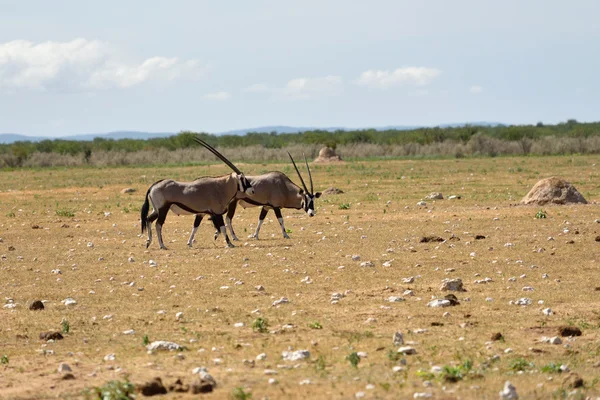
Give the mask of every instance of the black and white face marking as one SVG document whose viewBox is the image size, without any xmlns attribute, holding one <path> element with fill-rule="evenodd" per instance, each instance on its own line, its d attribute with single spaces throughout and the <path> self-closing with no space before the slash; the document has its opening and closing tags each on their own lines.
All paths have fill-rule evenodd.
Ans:
<svg viewBox="0 0 600 400">
<path fill-rule="evenodd" d="M 249 181 L 245 176 L 246 175 L 240 174 L 242 175 L 237 175 L 238 181 L 238 187 L 239 191 L 245 193 L 249 195 L 253 195 L 254 193 L 254 189 L 251 185 Z"/>
<path fill-rule="evenodd" d="M 321 194 L 322 193 L 318 192 L 314 194 L 302 193 L 303 199 L 302 203 L 302 207 L 307 214 L 312 218 L 315 214 L 314 199 L 320 197 Z"/>
</svg>

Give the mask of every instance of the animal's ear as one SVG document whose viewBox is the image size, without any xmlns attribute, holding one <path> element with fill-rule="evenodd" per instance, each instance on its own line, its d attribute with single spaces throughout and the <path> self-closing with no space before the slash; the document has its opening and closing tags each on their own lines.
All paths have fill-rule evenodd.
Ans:
<svg viewBox="0 0 600 400">
<path fill-rule="evenodd" d="M 299 191 L 299 194 L 303 194 L 304 192 L 303 188 L 302 190 L 301 188 Z"/>
<path fill-rule="evenodd" d="M 322 193 L 321 192 L 317 192 L 316 194 L 315 192 L 315 197 L 318 198 L 320 197 Z"/>
</svg>

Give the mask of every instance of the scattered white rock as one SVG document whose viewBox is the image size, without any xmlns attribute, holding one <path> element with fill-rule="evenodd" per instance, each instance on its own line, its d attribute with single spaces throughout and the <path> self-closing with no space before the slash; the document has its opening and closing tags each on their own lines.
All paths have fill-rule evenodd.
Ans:
<svg viewBox="0 0 600 400">
<path fill-rule="evenodd" d="M 391 296 L 388 298 L 388 302 L 401 302 L 405 301 L 405 299 L 399 296 Z"/>
<path fill-rule="evenodd" d="M 451 306 L 451 302 L 449 300 L 443 299 L 435 299 L 437 300 L 433 300 L 426 305 L 429 307 L 447 307 Z"/>
<path fill-rule="evenodd" d="M 286 351 L 282 352 L 282 357 L 284 360 L 291 361 L 303 360 L 309 358 L 311 353 L 307 350 L 298 350 L 296 351 Z"/>
<path fill-rule="evenodd" d="M 520 298 L 514 303 L 517 305 L 527 306 L 532 304 L 532 300 L 529 298 Z"/>
<path fill-rule="evenodd" d="M 425 206 L 428 204 L 424 201 L 420 201 L 415 204 L 418 206 Z"/>
<path fill-rule="evenodd" d="M 148 261 L 150 267 L 157 267 L 157 263 L 156 261 L 151 259 L 150 261 L 149 259 L 149 263 Z"/>
<path fill-rule="evenodd" d="M 268 383 L 268 384 L 273 385 L 278 384 L 278 380 L 274 378 L 269 378 Z"/>
<path fill-rule="evenodd" d="M 530 286 L 526 286 L 522 288 L 522 291 L 528 291 L 533 292 L 534 290 L 534 288 Z"/>
<path fill-rule="evenodd" d="M 72 372 L 72 369 L 68 364 L 64 363 L 60 363 L 57 370 L 59 373 L 63 373 L 63 374 L 67 373 Z"/>
<path fill-rule="evenodd" d="M 256 360 L 262 361 L 260 360 L 265 360 L 267 357 L 266 353 L 262 353 L 256 356 Z"/>
<path fill-rule="evenodd" d="M 365 320 L 365 324 L 371 324 L 376 322 L 377 320 L 376 318 L 370 317 Z"/>
<path fill-rule="evenodd" d="M 464 291 L 462 279 L 458 278 L 453 278 L 455 279 L 445 279 L 443 280 L 439 290 L 444 291 Z"/>
<path fill-rule="evenodd" d="M 561 338 L 557 336 L 551 337 L 545 337 L 545 336 L 540 339 L 540 342 L 544 343 L 555 344 L 553 345 L 558 345 L 562 344 L 562 340 Z"/>
<path fill-rule="evenodd" d="M 62 301 L 63 302 L 65 306 L 76 305 L 77 303 L 77 301 L 72 298 L 69 297 Z"/>
<path fill-rule="evenodd" d="M 165 341 L 154 341 L 146 346 L 146 349 L 151 352 L 154 351 L 163 351 L 167 350 L 169 351 L 180 350 L 184 349 L 178 344 L 173 342 Z"/>
<path fill-rule="evenodd" d="M 93 248 L 94 246 L 95 245 L 91 242 L 88 242 L 87 245 L 88 248 Z"/>
<path fill-rule="evenodd" d="M 366 262 L 361 262 L 360 265 L 362 267 L 373 267 L 376 265 L 373 262 L 369 261 L 364 261 Z"/>
<path fill-rule="evenodd" d="M 433 396 L 433 394 L 428 392 L 417 392 L 413 394 L 413 399 L 417 399 L 432 398 Z M 449 197 L 454 197 L 452 196 L 451 196 Z"/>
<path fill-rule="evenodd" d="M 503 390 L 499 392 L 500 398 L 502 400 L 518 400 L 519 398 L 516 389 L 511 383 L 510 381 L 506 381 L 504 385 L 504 386 Z"/>
<path fill-rule="evenodd" d="M 133 335 L 135 334 L 135 330 L 131 329 L 127 330 L 122 332 L 124 333 L 122 334 L 127 335 Z"/>
<path fill-rule="evenodd" d="M 550 308 L 546 308 L 542 310 L 542 313 L 547 316 L 553 315 L 553 310 Z"/>
<path fill-rule="evenodd" d="M 178 312 L 175 314 L 175 318 L 177 321 L 181 321 L 183 319 L 184 313 L 182 312 Z"/>
<path fill-rule="evenodd" d="M 399 353 L 407 355 L 413 355 L 417 353 L 415 349 L 416 348 L 414 348 L 410 346 L 404 346 L 397 349 L 397 353 Z"/>
<path fill-rule="evenodd" d="M 234 324 L 234 327 L 239 328 L 243 327 L 246 325 L 242 322 L 238 322 Z"/>
<path fill-rule="evenodd" d="M 280 299 L 276 300 L 272 303 L 272 306 L 278 306 L 282 304 L 288 304 L 289 302 L 289 300 L 285 297 L 281 297 Z"/>
<path fill-rule="evenodd" d="M 105 354 L 104 361 L 114 361 L 116 359 L 116 355 L 114 353 L 111 353 L 106 355 Z"/>
<path fill-rule="evenodd" d="M 359 256 L 361 255 L 352 255 L 351 259 L 354 261 L 359 261 L 361 257 Z"/>
<path fill-rule="evenodd" d="M 404 340 L 403 335 L 401 332 L 395 332 L 393 336 L 393 344 L 396 346 L 402 345 L 404 344 Z"/>
</svg>

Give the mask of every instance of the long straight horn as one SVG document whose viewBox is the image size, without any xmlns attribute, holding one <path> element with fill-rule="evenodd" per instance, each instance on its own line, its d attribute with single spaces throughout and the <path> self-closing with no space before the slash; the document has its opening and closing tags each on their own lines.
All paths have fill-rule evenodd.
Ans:
<svg viewBox="0 0 600 400">
<path fill-rule="evenodd" d="M 297 173 L 305 191 L 308 193 L 310 193 L 307 188 L 303 179 L 297 167 L 293 158 L 289 152 L 287 152 L 290 158 Z"/>
<path fill-rule="evenodd" d="M 210 151 L 227 165 L 235 172 L 238 174 L 242 174 L 242 173 L 235 165 L 219 152 L 207 143 L 198 137 L 194 137 L 194 140 L 201 145 Z"/>
<path fill-rule="evenodd" d="M 311 173 L 306 157 L 304 153 L 303 154 L 305 161 L 306 166 L 308 171 L 310 183 L 310 193 L 313 194 L 314 194 L 313 187 L 313 182 Z"/>
</svg>

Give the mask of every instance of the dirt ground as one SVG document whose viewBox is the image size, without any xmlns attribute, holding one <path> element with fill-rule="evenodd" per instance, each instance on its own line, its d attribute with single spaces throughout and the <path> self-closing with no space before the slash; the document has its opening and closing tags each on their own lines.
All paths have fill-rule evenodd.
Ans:
<svg viewBox="0 0 600 400">
<path fill-rule="evenodd" d="M 506 380 L 512 381 L 522 399 L 577 398 L 599 396 L 600 358 L 600 185 L 598 157 L 572 156 L 564 157 L 352 162 L 311 166 L 317 191 L 336 186 L 345 193 L 318 198 L 316 217 L 310 218 L 300 210 L 282 211 L 291 239 L 284 239 L 272 211 L 262 227 L 260 240 L 247 239 L 257 225 L 258 208 L 239 209 L 233 223 L 240 240 L 233 249 L 225 249 L 223 238 L 213 241 L 213 225 L 204 221 L 190 250 L 186 244 L 194 217 L 169 215 L 162 231 L 168 250 L 159 250 L 156 239 L 148 250 L 140 230 L 139 213 L 147 188 L 159 178 L 190 180 L 199 176 L 229 173 L 224 165 L 192 166 L 20 170 L 0 172 L 0 365 L 0 399 L 83 398 L 86 390 L 117 380 L 140 384 L 159 376 L 166 385 L 180 378 L 187 384 L 196 379 L 192 369 L 205 366 L 218 383 L 213 393 L 201 395 L 208 398 L 294 399 L 413 398 L 415 393 L 431 393 L 434 399 L 496 399 Z M 519 201 L 539 179 L 557 175 L 572 183 L 591 204 L 570 206 L 518 206 Z M 185 346 L 185 351 L 148 353 L 144 341 L 167 340 Z M 280 169 L 299 183 L 290 165 L 239 165 L 247 175 Z M 540 338 L 559 336 L 559 326 L 578 327 L 582 336 L 561 338 L 562 344 L 543 343 Z M 444 292 L 439 288 L 444 278 L 461 278 L 466 292 Z M 444 308 L 427 307 L 430 300 L 442 298 L 449 293 L 455 294 L 460 304 Z M 392 339 L 398 331 L 417 354 L 399 355 Z M 292 362 L 282 359 L 282 351 L 309 350 L 309 358 Z M 42 331 L 64 331 L 64 339 L 48 343 L 38 338 Z M 68 363 L 75 379 L 65 380 L 57 370 L 60 363 Z M 426 205 L 416 205 L 431 192 L 442 192 L 444 200 L 425 200 Z M 36 300 L 45 300 L 45 310 L 31 312 L 29 305 Z M 252 328 L 258 318 L 268 321 L 265 333 Z M 198 398 L 190 393 L 170 393 L 162 398 Z M 438 236 L 444 241 L 420 242 L 426 236 Z M 334 292 L 345 294 L 335 305 L 331 303 Z M 513 304 L 522 298 L 530 298 L 531 305 Z M 128 186 L 137 190 L 131 194 L 120 193 Z M 284 296 L 290 303 L 272 305 Z M 75 299 L 76 305 L 64 305 L 66 298 Z M 494 333 L 501 333 L 501 340 L 491 340 Z M 404 300 L 390 303 L 392 295 Z M 552 316 L 541 312 L 550 307 Z"/>
</svg>

